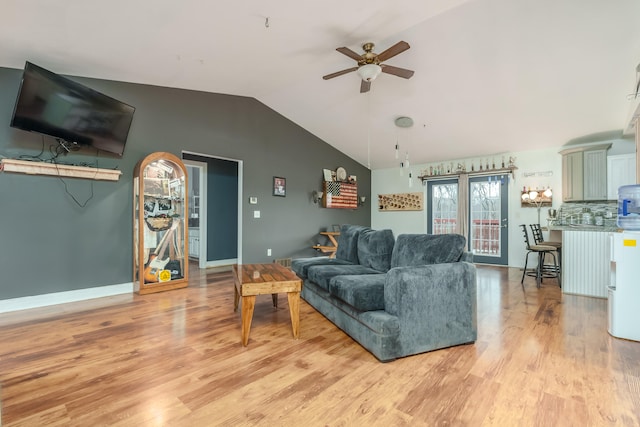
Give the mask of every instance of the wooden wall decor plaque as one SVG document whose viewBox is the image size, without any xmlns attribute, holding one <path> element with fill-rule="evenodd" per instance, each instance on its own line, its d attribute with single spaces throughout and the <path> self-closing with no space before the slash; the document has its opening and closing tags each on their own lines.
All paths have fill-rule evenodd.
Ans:
<svg viewBox="0 0 640 427">
<path fill-rule="evenodd" d="M 388 194 L 382 194 L 378 195 L 378 201 L 379 211 L 422 211 L 424 204 L 424 196 L 422 192 L 416 192 L 412 193 Z"/>
</svg>

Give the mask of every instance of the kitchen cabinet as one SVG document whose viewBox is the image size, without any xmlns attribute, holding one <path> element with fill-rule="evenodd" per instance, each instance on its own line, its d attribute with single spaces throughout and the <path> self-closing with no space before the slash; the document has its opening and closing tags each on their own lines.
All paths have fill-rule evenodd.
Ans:
<svg viewBox="0 0 640 427">
<path fill-rule="evenodd" d="M 565 154 L 562 156 L 562 187 L 563 201 L 577 201 L 582 200 L 583 196 L 583 152 L 581 151 Z"/>
<path fill-rule="evenodd" d="M 198 259 L 200 255 L 199 253 L 200 243 L 200 232 L 198 228 L 189 228 L 189 257 L 191 258 Z"/>
<path fill-rule="evenodd" d="M 610 143 L 596 145 L 577 147 L 564 150 L 559 152 L 562 156 L 562 175 L 563 201 L 568 202 L 590 200 L 607 200 L 607 150 L 611 147 Z"/>
<path fill-rule="evenodd" d="M 636 161 L 634 153 L 625 154 L 609 156 L 607 159 L 607 200 L 617 200 L 618 198 L 617 191 L 619 187 L 625 185 L 636 184 Z"/>
</svg>

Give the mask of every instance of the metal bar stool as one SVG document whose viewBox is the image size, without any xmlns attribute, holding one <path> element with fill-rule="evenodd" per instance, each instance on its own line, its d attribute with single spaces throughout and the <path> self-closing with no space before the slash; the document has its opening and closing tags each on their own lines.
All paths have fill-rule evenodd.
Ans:
<svg viewBox="0 0 640 427">
<path fill-rule="evenodd" d="M 558 257 L 558 263 L 557 267 L 543 263 L 543 273 L 547 272 L 552 271 L 551 276 L 548 277 L 558 277 L 559 286 L 561 286 L 561 282 L 562 258 L 561 254 L 562 246 L 562 242 L 550 241 L 545 241 L 543 235 L 540 224 L 531 224 L 530 227 L 532 231 L 533 238 L 536 245 L 542 245 L 554 247 L 557 253 Z M 553 271 L 553 270 L 557 269 L 557 271 Z"/>
<path fill-rule="evenodd" d="M 525 259 L 525 265 L 523 271 L 523 275 L 521 279 L 521 284 L 524 285 L 524 279 L 525 275 L 536 277 L 536 284 L 538 288 L 540 287 L 543 279 L 543 277 L 552 278 L 556 278 L 560 281 L 559 269 L 555 253 L 557 249 L 553 246 L 530 244 L 527 229 L 525 224 L 521 224 L 520 226 L 523 232 L 527 251 Z M 538 260 L 536 268 L 534 272 L 527 273 L 528 258 L 531 253 L 536 253 L 538 256 Z M 551 255 L 554 261 L 553 270 L 548 270 L 544 275 L 544 260 L 547 254 Z"/>
</svg>

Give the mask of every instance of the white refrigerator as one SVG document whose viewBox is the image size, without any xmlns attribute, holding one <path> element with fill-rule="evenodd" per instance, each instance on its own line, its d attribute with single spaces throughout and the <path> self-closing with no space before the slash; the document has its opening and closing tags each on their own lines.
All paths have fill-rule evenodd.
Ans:
<svg viewBox="0 0 640 427">
<path fill-rule="evenodd" d="M 618 233 L 611 233 L 611 274 L 608 292 L 608 331 L 612 336 L 636 341 L 640 341 L 640 232 L 625 231 Z"/>
</svg>

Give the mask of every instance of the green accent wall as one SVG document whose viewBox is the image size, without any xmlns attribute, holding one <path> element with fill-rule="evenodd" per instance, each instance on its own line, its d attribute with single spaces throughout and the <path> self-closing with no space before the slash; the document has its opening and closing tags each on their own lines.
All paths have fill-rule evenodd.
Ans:
<svg viewBox="0 0 640 427">
<path fill-rule="evenodd" d="M 246 263 L 270 262 L 277 258 L 315 255 L 310 247 L 318 241 L 317 233 L 335 224 L 370 224 L 370 204 L 355 210 L 323 209 L 311 201 L 311 191 L 321 189 L 323 168 L 345 167 L 349 174 L 357 175 L 360 194 L 371 200 L 369 170 L 265 105 L 252 98 L 102 80 L 71 77 L 77 81 L 137 108 L 123 158 L 89 150 L 60 157 L 59 162 L 96 165 L 102 168 L 115 168 L 124 172 L 118 183 L 5 173 L 0 173 L 0 195 L 2 206 L 0 233 L 0 300 L 132 282 L 132 172 L 137 161 L 151 152 L 166 151 L 181 157 L 183 151 L 242 161 L 242 218 L 242 260 Z M 52 138 L 13 129 L 9 125 L 23 70 L 0 68 L 0 155 L 11 158 L 39 154 L 44 147 L 43 158 L 50 158 L 49 147 L 57 144 Z M 287 181 L 287 197 L 272 197 L 272 176 L 286 177 Z M 209 210 L 215 202 L 225 210 L 225 201 L 209 200 Z M 258 205 L 249 205 L 249 196 L 258 197 Z M 261 219 L 253 218 L 253 210 L 261 210 Z M 267 248 L 272 248 L 272 257 L 267 257 Z"/>
</svg>

